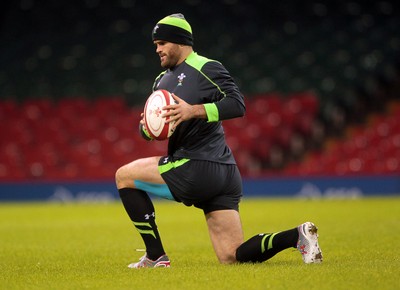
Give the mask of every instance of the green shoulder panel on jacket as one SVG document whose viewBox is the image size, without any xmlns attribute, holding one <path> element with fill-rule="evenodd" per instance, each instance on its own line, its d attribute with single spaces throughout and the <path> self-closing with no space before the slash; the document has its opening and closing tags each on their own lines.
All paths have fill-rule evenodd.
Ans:
<svg viewBox="0 0 400 290">
<path fill-rule="evenodd" d="M 214 62 L 218 62 L 218 61 L 210 59 L 207 58 L 199 55 L 195 52 L 193 52 L 187 57 L 186 62 L 187 64 L 195 68 L 196 70 L 201 71 L 202 67 L 207 63 L 212 61 Z"/>
<path fill-rule="evenodd" d="M 153 91 L 157 90 L 156 89 L 156 87 L 155 87 L 157 83 L 157 81 L 168 71 L 164 71 L 160 73 L 155 79 L 153 83 L 152 90 Z"/>
</svg>

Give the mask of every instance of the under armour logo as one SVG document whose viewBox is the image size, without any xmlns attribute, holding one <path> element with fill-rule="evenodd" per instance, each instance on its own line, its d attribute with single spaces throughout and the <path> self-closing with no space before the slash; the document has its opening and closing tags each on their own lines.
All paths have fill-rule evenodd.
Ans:
<svg viewBox="0 0 400 290">
<path fill-rule="evenodd" d="M 150 214 L 145 214 L 144 216 L 146 220 L 149 220 L 151 216 L 152 217 L 155 218 L 155 212 L 154 212 Z"/>
</svg>

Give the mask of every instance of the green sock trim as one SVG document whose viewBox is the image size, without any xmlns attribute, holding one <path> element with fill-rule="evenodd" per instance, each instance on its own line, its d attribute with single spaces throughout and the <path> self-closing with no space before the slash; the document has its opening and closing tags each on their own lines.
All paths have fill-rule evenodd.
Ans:
<svg viewBox="0 0 400 290">
<path fill-rule="evenodd" d="M 147 234 L 151 235 L 156 239 L 157 239 L 154 232 L 151 228 L 152 228 L 150 224 L 151 223 L 143 222 L 133 222 L 133 223 L 140 234 Z M 150 228 L 150 230 L 140 229 L 141 228 L 137 228 L 141 226 L 142 227 L 146 227 Z"/>
<path fill-rule="evenodd" d="M 273 248 L 272 243 L 274 236 L 280 232 L 278 232 L 273 234 L 272 234 L 268 242 L 268 250 L 269 250 Z"/>
<path fill-rule="evenodd" d="M 266 238 L 270 236 L 270 234 L 268 234 L 264 236 L 261 242 L 261 253 L 264 253 L 265 251 L 265 242 Z"/>
</svg>

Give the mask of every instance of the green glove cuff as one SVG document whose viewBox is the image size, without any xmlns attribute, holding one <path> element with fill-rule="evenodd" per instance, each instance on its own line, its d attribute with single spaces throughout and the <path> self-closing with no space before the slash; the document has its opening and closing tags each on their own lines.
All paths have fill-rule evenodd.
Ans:
<svg viewBox="0 0 400 290">
<path fill-rule="evenodd" d="M 139 123 L 139 131 L 141 135 L 145 140 L 149 141 L 153 140 L 153 139 L 143 124 Z"/>
</svg>

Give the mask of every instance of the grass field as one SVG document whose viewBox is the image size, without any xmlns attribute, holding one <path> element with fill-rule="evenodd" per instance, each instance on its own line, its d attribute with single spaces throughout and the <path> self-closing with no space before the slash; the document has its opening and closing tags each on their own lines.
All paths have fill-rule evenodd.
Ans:
<svg viewBox="0 0 400 290">
<path fill-rule="evenodd" d="M 259 232 L 272 232 L 290 228 L 308 220 L 314 221 L 319 228 L 320 242 L 325 261 L 321 264 L 304 265 L 297 250 L 288 249 L 263 264 L 220 265 L 215 258 L 201 210 L 170 202 L 156 202 L 157 218 L 159 229 L 172 264 L 170 269 L 127 269 L 127 264 L 138 259 L 143 254 L 134 250 L 143 247 L 140 237 L 129 220 L 120 203 L 102 204 L 54 204 L 40 203 L 0 204 L 0 289 L 205 289 L 380 289 L 399 289 L 400 253 L 398 246 L 400 239 L 400 197 L 349 200 L 246 199 L 241 204 L 242 221 L 246 239 Z"/>
</svg>

